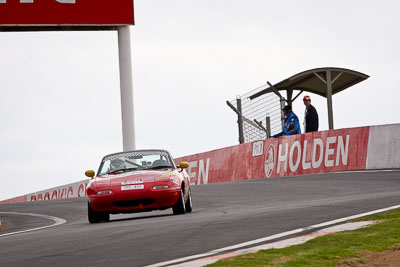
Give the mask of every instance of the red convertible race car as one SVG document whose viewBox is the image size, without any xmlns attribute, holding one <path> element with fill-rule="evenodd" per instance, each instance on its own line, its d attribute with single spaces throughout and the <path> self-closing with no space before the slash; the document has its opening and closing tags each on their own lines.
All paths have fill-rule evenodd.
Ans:
<svg viewBox="0 0 400 267">
<path fill-rule="evenodd" d="M 86 190 L 88 197 L 88 219 L 90 223 L 97 223 L 103 221 L 109 221 L 111 214 L 140 212 L 172 208 L 174 214 L 182 214 L 192 211 L 192 202 L 190 184 L 188 174 L 183 170 L 190 165 L 186 162 L 181 162 L 177 167 L 168 151 L 162 150 L 135 150 L 137 151 L 124 152 L 107 155 L 102 159 L 96 178 L 94 170 L 85 171 L 85 175 L 91 178 L 87 186 Z"/>
</svg>

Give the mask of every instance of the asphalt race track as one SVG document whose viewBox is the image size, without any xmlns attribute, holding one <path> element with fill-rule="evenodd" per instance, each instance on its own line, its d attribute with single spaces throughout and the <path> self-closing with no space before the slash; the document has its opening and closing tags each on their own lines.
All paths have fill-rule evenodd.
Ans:
<svg viewBox="0 0 400 267">
<path fill-rule="evenodd" d="M 184 215 L 172 216 L 172 210 L 126 215 L 113 215 L 109 223 L 89 224 L 87 220 L 87 198 L 0 205 L 0 218 L 2 225 L 0 232 L 0 266 L 144 266 L 206 252 L 283 232 L 365 212 L 400 204 L 400 170 L 390 171 L 339 173 L 301 176 L 193 186 L 192 191 L 194 206 L 193 212 Z M 24 215 L 8 214 L 3 212 L 33 213 L 53 216 L 68 220 L 65 224 L 29 232 L 5 236 L 3 234 L 53 224 L 49 219 Z"/>
</svg>

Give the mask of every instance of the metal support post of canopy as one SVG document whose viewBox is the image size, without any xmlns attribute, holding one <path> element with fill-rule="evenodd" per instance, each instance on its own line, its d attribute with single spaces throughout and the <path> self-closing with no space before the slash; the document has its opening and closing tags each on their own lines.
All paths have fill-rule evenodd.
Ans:
<svg viewBox="0 0 400 267">
<path fill-rule="evenodd" d="M 327 80 L 326 82 L 327 86 L 327 98 L 328 114 L 329 130 L 334 129 L 333 116 L 332 96 L 332 82 L 331 71 L 328 70 L 326 74 Z"/>
<path fill-rule="evenodd" d="M 333 113 L 332 94 L 332 90 L 333 84 L 343 73 L 344 72 L 339 72 L 337 76 L 333 79 L 332 78 L 332 74 L 331 70 L 327 70 L 325 75 L 326 79 L 322 78 L 318 73 L 314 73 L 314 75 L 322 81 L 326 86 L 326 92 L 327 104 L 328 116 L 329 130 L 334 129 L 333 117 Z"/>
</svg>

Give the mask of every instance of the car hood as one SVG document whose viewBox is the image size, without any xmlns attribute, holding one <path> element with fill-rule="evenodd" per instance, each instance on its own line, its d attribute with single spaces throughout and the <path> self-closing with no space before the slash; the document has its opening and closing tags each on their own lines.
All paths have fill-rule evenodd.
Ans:
<svg viewBox="0 0 400 267">
<path fill-rule="evenodd" d="M 165 171 L 167 170 L 155 170 L 153 171 L 138 171 L 122 173 L 103 175 L 96 178 L 96 183 L 97 187 L 110 186 L 116 186 L 136 184 L 151 183 L 156 181 L 169 180 L 170 176 L 175 172 L 171 170 Z"/>
</svg>

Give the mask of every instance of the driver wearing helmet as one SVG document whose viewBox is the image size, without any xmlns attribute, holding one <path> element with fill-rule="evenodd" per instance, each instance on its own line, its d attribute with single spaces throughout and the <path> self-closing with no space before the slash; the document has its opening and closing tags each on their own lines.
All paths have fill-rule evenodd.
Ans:
<svg viewBox="0 0 400 267">
<path fill-rule="evenodd" d="M 125 161 L 119 158 L 118 158 L 111 160 L 110 169 L 111 170 L 121 170 L 126 168 L 125 163 Z"/>
</svg>

